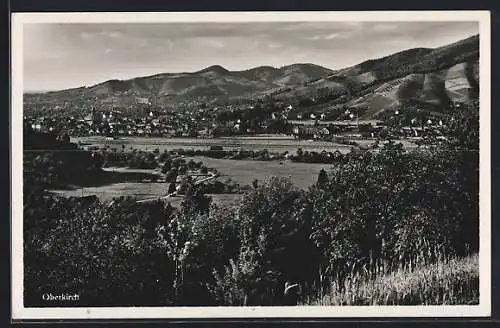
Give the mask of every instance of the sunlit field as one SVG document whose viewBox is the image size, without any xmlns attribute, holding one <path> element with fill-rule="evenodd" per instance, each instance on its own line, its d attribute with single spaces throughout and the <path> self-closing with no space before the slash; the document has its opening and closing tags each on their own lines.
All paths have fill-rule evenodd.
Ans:
<svg viewBox="0 0 500 328">
<path fill-rule="evenodd" d="M 134 149 L 146 151 L 151 151 L 157 148 L 162 152 L 165 150 L 184 149 L 202 150 L 207 149 L 211 146 L 221 146 L 226 150 L 237 150 L 241 149 L 254 150 L 261 150 L 266 149 L 271 152 L 287 152 L 294 153 L 299 147 L 309 151 L 315 151 L 320 152 L 324 150 L 333 152 L 338 151 L 345 154 L 351 150 L 351 146 L 338 144 L 327 142 L 303 140 L 296 140 L 292 137 L 267 139 L 261 138 L 224 138 L 210 139 L 188 138 L 155 138 L 133 137 L 126 137 L 115 140 L 107 140 L 102 137 L 83 137 L 81 138 L 74 138 L 71 142 L 76 142 L 80 141 L 98 147 L 104 147 L 109 146 L 109 149 L 115 149 L 118 151 L 129 151 Z"/>
<path fill-rule="evenodd" d="M 317 298 L 308 297 L 303 303 L 309 305 L 452 305 L 468 305 L 479 304 L 479 266 L 478 255 L 476 254 L 463 258 L 453 258 L 439 261 L 429 265 L 419 264 L 412 270 L 408 268 L 402 268 L 393 272 L 384 272 L 382 267 L 380 275 L 372 279 L 367 278 L 358 273 L 350 276 L 345 282 L 343 290 L 334 289 Z"/>
<path fill-rule="evenodd" d="M 195 161 L 201 161 L 209 167 L 215 167 L 221 174 L 221 180 L 229 178 L 233 179 L 242 186 L 251 184 L 256 179 L 262 182 L 267 181 L 274 176 L 290 177 L 291 181 L 299 188 L 306 189 L 310 186 L 315 183 L 321 169 L 327 169 L 332 165 L 328 164 L 296 163 L 287 160 L 283 161 L 271 161 L 239 160 L 217 159 L 199 156 L 194 158 Z"/>
</svg>

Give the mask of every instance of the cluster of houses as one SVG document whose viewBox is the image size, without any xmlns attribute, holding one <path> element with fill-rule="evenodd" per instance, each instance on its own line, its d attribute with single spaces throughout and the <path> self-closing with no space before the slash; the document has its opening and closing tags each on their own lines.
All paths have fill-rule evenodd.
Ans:
<svg viewBox="0 0 500 328">
<path fill-rule="evenodd" d="M 432 135 L 440 138 L 443 134 L 444 123 L 442 119 L 438 117 L 431 117 L 423 121 L 412 119 L 410 123 L 406 126 L 388 126 L 383 120 L 349 120 L 337 121 L 301 120 L 287 121 L 293 126 L 292 132 L 295 137 L 301 139 L 326 140 L 332 140 L 339 136 L 351 138 L 376 138 L 388 134 L 394 137 L 413 138 L 419 138 L 425 135 Z"/>
<path fill-rule="evenodd" d="M 218 135 L 246 134 L 267 132 L 273 121 L 283 121 L 283 116 L 280 112 L 272 113 L 268 119 L 259 121 L 256 125 L 250 127 L 249 120 L 239 118 L 219 120 L 218 114 L 223 111 L 236 114 L 240 109 L 229 106 L 222 108 L 200 108 L 182 111 L 152 110 L 146 111 L 141 115 L 130 115 L 118 109 L 102 110 L 90 109 L 83 117 L 71 116 L 67 117 L 31 116 L 24 116 L 25 124 L 29 125 L 33 130 L 44 132 L 58 132 L 63 131 L 72 136 L 123 136 L 178 137 L 208 137 Z"/>
<path fill-rule="evenodd" d="M 293 124 L 292 132 L 295 137 L 300 139 L 327 140 L 340 135 L 347 137 L 364 137 L 373 138 L 377 136 L 380 131 L 385 127 L 382 121 L 375 120 L 359 122 L 360 121 L 320 121 L 316 120 L 300 121 L 294 120 L 292 124 Z"/>
<path fill-rule="evenodd" d="M 109 137 L 128 136 L 161 137 L 215 137 L 223 135 L 253 134 L 264 133 L 284 133 L 291 134 L 298 138 L 321 140 L 328 140 L 335 136 L 342 135 L 353 137 L 375 138 L 386 128 L 382 120 L 359 120 L 357 116 L 351 115 L 350 119 L 335 121 L 327 121 L 325 113 L 314 113 L 307 115 L 297 114 L 295 120 L 289 119 L 293 106 L 289 106 L 266 113 L 263 117 L 255 118 L 251 114 L 240 118 L 232 114 L 241 112 L 241 108 L 226 107 L 222 108 L 209 108 L 205 106 L 194 109 L 182 111 L 158 110 L 150 109 L 139 115 L 128 115 L 117 109 L 97 110 L 93 107 L 83 116 L 57 117 L 33 116 L 25 117 L 25 123 L 34 130 L 45 132 L 64 132 L 71 136 L 105 136 Z M 438 120 L 429 121 L 423 126 L 411 126 L 399 128 L 396 132 L 399 136 L 412 137 L 418 137 L 431 128 L 439 133 L 442 122 Z M 220 119 L 222 111 L 226 114 L 226 119 Z M 249 113 L 254 108 L 248 107 Z"/>
<path fill-rule="evenodd" d="M 201 117 L 200 113 L 169 113 L 154 111 L 150 111 L 139 117 L 129 117 L 118 110 L 100 111 L 93 109 L 88 114 L 80 118 L 73 116 L 64 119 L 43 117 L 25 117 L 25 121 L 33 130 L 45 132 L 60 131 L 64 131 L 73 136 L 92 136 L 96 135 L 105 136 L 200 136 L 207 135 L 211 125 L 206 117 Z"/>
</svg>

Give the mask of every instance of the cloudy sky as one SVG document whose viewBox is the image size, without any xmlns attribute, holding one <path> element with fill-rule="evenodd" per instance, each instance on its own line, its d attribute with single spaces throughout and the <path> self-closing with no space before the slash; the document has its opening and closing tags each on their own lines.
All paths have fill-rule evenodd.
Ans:
<svg viewBox="0 0 500 328">
<path fill-rule="evenodd" d="M 295 63 L 313 63 L 333 69 L 337 69 L 356 64 L 367 59 L 376 58 L 413 47 L 438 47 L 478 33 L 478 24 L 474 22 L 290 22 L 260 23 L 128 23 L 98 24 L 94 23 L 36 24 L 25 24 L 23 28 L 24 86 L 27 91 L 55 90 L 94 84 L 111 79 L 122 79 L 167 72 L 186 72 L 195 71 L 216 64 L 221 65 L 231 70 L 239 70 L 264 65 L 279 67 Z"/>
</svg>

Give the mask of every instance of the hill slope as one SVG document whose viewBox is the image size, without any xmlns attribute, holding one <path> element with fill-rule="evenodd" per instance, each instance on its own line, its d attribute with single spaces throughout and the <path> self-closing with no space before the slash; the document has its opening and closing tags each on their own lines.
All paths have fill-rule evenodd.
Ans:
<svg viewBox="0 0 500 328">
<path fill-rule="evenodd" d="M 384 115 L 386 111 L 401 107 L 402 103 L 409 102 L 418 104 L 434 111 L 438 111 L 447 106 L 450 101 L 459 102 L 469 102 L 477 95 L 479 82 L 479 35 L 474 36 L 436 49 L 422 48 L 409 49 L 386 57 L 366 61 L 357 65 L 340 70 L 320 79 L 274 94 L 275 97 L 295 102 L 297 111 L 330 113 L 334 112 L 342 112 L 338 108 L 346 108 L 356 109 L 363 119 L 377 118 Z"/>
<path fill-rule="evenodd" d="M 332 70 L 312 64 L 296 64 L 279 68 L 264 66 L 242 71 L 230 71 L 219 65 L 215 65 L 196 72 L 188 73 L 164 73 L 146 77 L 140 77 L 128 80 L 110 80 L 93 86 L 52 92 L 46 94 L 52 97 L 69 98 L 76 96 L 106 98 L 117 96 L 124 98 L 128 96 L 155 98 L 167 97 L 196 99 L 202 97 L 216 98 L 221 96 L 228 97 L 235 97 L 248 95 L 278 87 L 298 85 L 306 81 L 331 74 Z"/>
</svg>

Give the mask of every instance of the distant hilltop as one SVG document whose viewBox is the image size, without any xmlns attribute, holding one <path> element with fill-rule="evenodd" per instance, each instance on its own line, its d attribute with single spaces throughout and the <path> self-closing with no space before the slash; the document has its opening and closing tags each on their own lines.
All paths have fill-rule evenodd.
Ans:
<svg viewBox="0 0 500 328">
<path fill-rule="evenodd" d="M 141 98 L 178 97 L 196 98 L 201 97 L 213 97 L 231 95 L 236 96 L 258 92 L 285 86 L 293 86 L 303 82 L 329 75 L 334 71 L 324 67 L 308 63 L 300 63 L 277 68 L 269 66 L 263 66 L 241 71 L 230 71 L 219 65 L 214 65 L 195 72 L 173 73 L 164 73 L 143 77 L 139 77 L 127 80 L 120 80 L 114 79 L 88 87 L 81 87 L 58 91 L 47 92 L 54 96 L 69 94 L 76 95 L 96 96 L 101 97 L 115 95 L 133 95 Z"/>
</svg>

